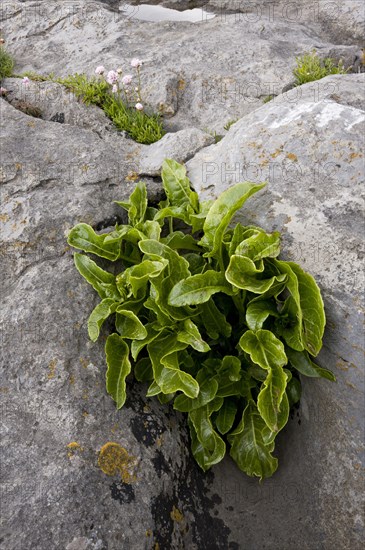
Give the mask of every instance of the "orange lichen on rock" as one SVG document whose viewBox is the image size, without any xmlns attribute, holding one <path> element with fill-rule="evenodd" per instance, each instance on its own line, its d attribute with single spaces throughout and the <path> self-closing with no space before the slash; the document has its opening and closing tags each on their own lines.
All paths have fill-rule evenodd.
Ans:
<svg viewBox="0 0 365 550">
<path fill-rule="evenodd" d="M 76 451 L 83 452 L 84 450 L 82 446 L 79 443 L 75 442 L 70 442 L 67 446 L 68 450 L 69 448 L 68 454 L 67 452 L 69 458 L 72 458 L 74 455 Z"/>
<path fill-rule="evenodd" d="M 101 449 L 99 453 L 98 464 L 100 468 L 106 475 L 113 476 L 119 473 L 123 482 L 130 484 L 137 480 L 133 470 L 136 465 L 136 458 L 129 455 L 127 451 L 120 445 L 114 442 L 107 442 Z"/>
<path fill-rule="evenodd" d="M 295 162 L 299 161 L 298 160 L 298 156 L 293 153 L 287 153 L 287 158 Z"/>
<path fill-rule="evenodd" d="M 172 520 L 180 523 L 181 522 L 184 520 L 184 517 L 180 510 L 174 506 L 170 514 Z"/>
<path fill-rule="evenodd" d="M 126 177 L 125 180 L 129 182 L 133 182 L 137 180 L 139 177 L 138 173 L 134 171 L 130 171 Z"/>
<path fill-rule="evenodd" d="M 48 379 L 51 379 L 55 377 L 56 373 L 57 359 L 52 359 L 49 364 L 48 367 L 49 368 Z"/>
</svg>

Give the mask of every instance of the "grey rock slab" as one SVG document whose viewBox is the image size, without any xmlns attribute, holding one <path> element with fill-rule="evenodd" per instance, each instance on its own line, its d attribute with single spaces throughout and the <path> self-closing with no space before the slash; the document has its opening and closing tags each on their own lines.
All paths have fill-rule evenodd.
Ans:
<svg viewBox="0 0 365 550">
<path fill-rule="evenodd" d="M 299 23 L 313 29 L 317 29 L 324 36 L 338 44 L 354 43 L 356 40 L 360 45 L 363 39 L 365 16 L 365 10 L 363 0 L 347 0 L 339 2 L 327 2 L 327 0 L 318 0 L 314 2 L 307 0 L 288 2 L 281 0 L 274 0 L 270 2 L 259 0 L 252 2 L 225 0 L 209 0 L 205 7 L 215 9 L 222 18 L 228 12 L 235 12 L 237 18 L 241 18 L 248 23 L 268 17 L 273 21 L 278 20 L 285 21 L 289 25 Z"/>
<path fill-rule="evenodd" d="M 345 51 L 343 46 L 336 46 L 321 35 L 319 25 L 312 27 L 305 22 L 294 21 L 289 24 L 287 20 L 263 15 L 250 21 L 232 14 L 217 17 L 211 20 L 198 23 L 180 22 L 145 22 L 125 17 L 105 4 L 81 0 L 72 6 L 61 2 L 21 2 L 16 0 L 5 5 L 0 15 L 3 22 L 6 45 L 16 62 L 15 72 L 33 71 L 46 75 L 53 72 L 57 77 L 79 72 L 92 76 L 97 65 L 104 65 L 108 70 L 122 67 L 125 72 L 131 72 L 130 61 L 135 56 L 145 61 L 142 71 L 143 101 L 165 117 L 167 131 L 174 131 L 193 126 L 205 131 L 216 131 L 220 134 L 224 133 L 224 127 L 229 121 L 238 119 L 261 106 L 266 96 L 279 94 L 284 85 L 291 81 L 296 56 L 316 48 L 321 55 Z M 349 61 L 358 54 L 349 54 Z"/>
<path fill-rule="evenodd" d="M 241 0 L 144 0 L 142 4 L 157 5 L 181 11 L 199 7 L 208 12 L 216 13 L 217 18 L 226 18 L 228 14 L 234 13 L 236 18 L 246 22 L 247 24 L 268 18 L 273 21 L 278 20 L 285 21 L 290 25 L 294 23 L 301 23 L 313 28 L 317 28 L 326 36 L 336 43 L 353 43 L 356 39 L 360 45 L 363 41 L 365 18 L 365 8 L 362 0 L 350 0 L 329 2 L 325 0 L 306 0 L 287 2 L 280 0 L 257 0 L 253 2 Z M 138 6 L 139 0 L 131 0 L 128 4 L 132 5 L 129 11 L 131 17 L 138 17 Z"/>
<path fill-rule="evenodd" d="M 18 550 L 85 549 L 89 550 L 152 549 L 158 542 L 161 548 L 200 548 L 205 531 L 222 549 L 227 547 L 230 534 L 223 521 L 212 518 L 214 500 L 208 498 L 209 477 L 202 477 L 191 457 L 185 419 L 170 408 L 144 397 L 146 389 L 128 381 L 128 401 L 122 411 L 118 411 L 105 389 L 104 335 L 98 344 L 88 341 L 86 321 L 97 300 L 95 293 L 76 271 L 66 241 L 67 232 L 77 222 L 87 222 L 97 229 L 106 229 L 123 219 L 123 211 L 111 201 L 127 199 L 134 185 L 128 178 L 131 163 L 126 158 L 133 153 L 129 140 L 118 137 L 113 144 L 89 129 L 46 121 L 28 116 L 1 99 L 1 250 L 1 386 L 2 399 L 0 420 L 1 440 L 1 466 L 2 544 L 4 548 Z M 146 178 L 151 201 L 161 200 L 161 185 Z M 99 462 L 100 452 L 107 452 L 111 443 L 117 444 L 114 457 L 106 465 Z"/>
<path fill-rule="evenodd" d="M 188 128 L 174 133 L 168 133 L 162 139 L 155 143 L 148 146 L 142 146 L 140 150 L 140 161 L 138 169 L 139 174 L 155 177 L 160 175 L 163 161 L 167 158 L 171 158 L 180 163 L 190 160 L 198 151 L 205 147 L 210 145 L 214 142 L 214 138 L 210 135 L 196 128 Z"/>
<path fill-rule="evenodd" d="M 365 75 L 349 75 L 323 78 L 315 97 L 310 83 L 298 89 L 299 97 L 290 100 L 284 94 L 237 122 L 222 141 L 199 152 L 186 166 L 194 187 L 203 199 L 213 198 L 238 181 L 268 182 L 267 187 L 248 201 L 236 218 L 243 223 L 260 225 L 268 231 L 282 231 L 283 257 L 297 262 L 314 276 L 319 284 L 324 298 L 327 320 L 323 349 L 317 359 L 318 364 L 332 370 L 337 378 L 337 383 L 305 379 L 298 415 L 286 431 L 279 440 L 279 472 L 253 494 L 253 488 L 246 478 L 239 476 L 228 461 L 215 468 L 215 482 L 226 495 L 225 502 L 234 508 L 235 513 L 223 515 L 234 534 L 245 526 L 245 540 L 248 547 L 293 548 L 299 539 L 303 548 L 360 548 L 364 537 L 363 501 L 364 463 L 364 347 L 363 330 L 364 246 L 364 150 L 365 112 L 357 107 L 364 89 Z M 266 529 L 260 528 L 264 516 Z"/>
<path fill-rule="evenodd" d="M 3 80 L 2 85 L 7 91 L 6 98 L 9 103 L 19 110 L 27 112 L 35 108 L 39 111 L 39 117 L 45 120 L 62 124 L 67 124 L 93 130 L 104 137 L 111 132 L 117 133 L 117 131 L 112 123 L 106 116 L 100 108 L 92 105 L 86 105 L 64 86 L 60 84 L 51 82 L 41 82 L 31 81 L 25 85 L 21 78 L 7 78 Z"/>
</svg>

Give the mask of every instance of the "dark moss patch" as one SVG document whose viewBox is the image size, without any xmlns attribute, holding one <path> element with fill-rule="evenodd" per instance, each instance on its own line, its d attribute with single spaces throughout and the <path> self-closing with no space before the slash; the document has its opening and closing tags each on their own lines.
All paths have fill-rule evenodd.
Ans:
<svg viewBox="0 0 365 550">
<path fill-rule="evenodd" d="M 184 475 L 180 478 L 180 473 L 176 472 L 174 495 L 166 494 L 163 490 L 153 502 L 152 511 L 155 525 L 154 536 L 154 541 L 159 544 L 161 548 L 187 548 L 193 546 L 197 548 L 213 550 L 238 550 L 236 543 L 229 543 L 230 530 L 221 519 L 217 517 L 218 512 L 214 507 L 222 501 L 218 495 L 214 495 L 211 499 L 207 495 L 214 476 L 212 472 L 203 473 L 192 459 L 184 471 Z M 189 524 L 188 530 L 183 522 L 179 524 L 171 520 L 171 511 L 175 505 L 180 510 L 183 517 L 194 517 L 194 522 Z"/>
<path fill-rule="evenodd" d="M 151 509 L 154 520 L 154 542 L 158 544 L 161 549 L 173 548 L 172 542 L 172 538 L 174 526 L 170 514 L 176 501 L 163 492 L 153 500 Z"/>
<path fill-rule="evenodd" d="M 119 483 L 115 482 L 110 486 L 111 492 L 111 497 L 115 500 L 119 501 L 122 504 L 129 503 L 135 500 L 135 493 L 132 485 L 124 483 Z"/>
<path fill-rule="evenodd" d="M 57 113 L 53 116 L 52 116 L 50 120 L 53 122 L 61 123 L 61 124 L 65 123 L 65 114 L 63 113 Z"/>
<path fill-rule="evenodd" d="M 169 465 L 162 452 L 161 451 L 157 449 L 154 458 L 152 459 L 156 472 L 159 477 L 161 477 L 162 472 L 167 473 L 171 473 L 171 469 Z"/>
<path fill-rule="evenodd" d="M 156 439 L 162 434 L 164 430 L 153 420 L 147 415 L 131 418 L 130 425 L 133 434 L 139 443 L 143 443 L 147 447 L 154 445 L 156 443 Z"/>
</svg>

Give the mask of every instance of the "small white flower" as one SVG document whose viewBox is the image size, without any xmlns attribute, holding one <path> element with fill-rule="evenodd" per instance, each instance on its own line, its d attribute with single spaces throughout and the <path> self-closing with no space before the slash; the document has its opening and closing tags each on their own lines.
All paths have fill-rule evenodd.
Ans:
<svg viewBox="0 0 365 550">
<path fill-rule="evenodd" d="M 112 92 L 114 93 L 118 93 L 118 85 L 116 84 L 114 84 L 112 88 Z"/>
<path fill-rule="evenodd" d="M 143 106 L 141 103 L 137 103 L 135 106 L 135 107 L 138 111 L 142 111 L 144 107 Z"/>
<path fill-rule="evenodd" d="M 134 68 L 137 68 L 141 66 L 142 65 L 142 61 L 141 60 L 137 58 L 133 58 L 131 62 L 131 66 Z"/>
<path fill-rule="evenodd" d="M 95 70 L 95 74 L 100 75 L 104 74 L 105 70 L 105 67 L 103 66 L 98 66 Z"/>
<path fill-rule="evenodd" d="M 136 86 L 134 89 L 135 92 L 138 92 L 139 90 L 138 86 L 137 88 Z"/>
<path fill-rule="evenodd" d="M 118 79 L 118 75 L 116 71 L 112 70 L 108 72 L 107 77 L 107 82 L 111 85 L 115 84 L 116 83 Z"/>
<path fill-rule="evenodd" d="M 120 75 L 121 75 L 123 71 L 122 70 L 121 68 L 118 68 L 116 72 Z"/>
<path fill-rule="evenodd" d="M 25 76 L 22 81 L 23 84 L 27 86 L 28 84 L 29 86 L 30 80 L 27 76 L 26 76 Z"/>
</svg>

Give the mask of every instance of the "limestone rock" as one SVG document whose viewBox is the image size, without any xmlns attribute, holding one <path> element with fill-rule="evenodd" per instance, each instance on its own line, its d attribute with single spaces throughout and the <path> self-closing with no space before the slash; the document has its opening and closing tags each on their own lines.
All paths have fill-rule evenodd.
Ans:
<svg viewBox="0 0 365 550">
<path fill-rule="evenodd" d="M 77 72 L 93 75 L 96 65 L 128 70 L 131 57 L 143 58 L 143 102 L 164 115 L 168 136 L 153 146 L 139 146 L 116 131 L 98 108 L 85 106 L 60 86 L 50 83 L 31 83 L 24 94 L 19 79 L 6 80 L 11 104 L 0 97 L 1 122 L 0 197 L 2 292 L 1 324 L 2 328 L 2 499 L 4 522 L 2 537 L 4 548 L 34 549 L 145 550 L 188 548 L 194 550 L 285 549 L 322 550 L 362 548 L 364 533 L 360 490 L 363 471 L 363 426 L 362 299 L 363 277 L 361 267 L 363 221 L 360 215 L 363 171 L 364 75 L 335 76 L 279 94 L 291 80 L 296 56 L 315 48 L 321 57 L 331 56 L 362 70 L 363 2 L 358 0 L 285 3 L 281 0 L 250 2 L 168 0 L 157 3 L 181 9 L 203 6 L 218 13 L 214 19 L 198 23 L 140 22 L 130 13 L 122 17 L 119 2 L 12 0 L 1 5 L 0 18 L 7 49 L 15 57 L 17 74 L 27 71 L 64 76 Z M 317 278 L 324 294 L 328 325 L 319 363 L 334 370 L 339 383 L 306 379 L 300 407 L 278 440 L 276 455 L 281 465 L 274 477 L 262 484 L 245 476 L 228 457 L 206 475 L 202 474 L 191 457 L 185 419 L 157 401 L 144 399 L 145 390 L 129 380 L 127 405 L 118 413 L 105 390 L 105 361 L 102 341 L 93 345 L 87 339 L 86 320 L 96 301 L 94 292 L 75 271 L 65 235 L 80 220 L 106 231 L 125 216 L 112 201 L 127 199 L 140 172 L 157 176 L 163 156 L 186 160 L 194 155 L 188 163 L 190 177 L 202 198 L 212 198 L 232 183 L 245 179 L 270 182 L 267 188 L 248 202 L 241 215 L 245 223 L 259 223 L 268 230 L 279 229 L 283 234 L 283 256 L 297 261 Z M 161 183 L 146 176 L 149 195 L 154 202 L 162 198 Z M 222 134 L 227 123 L 238 119 L 221 142 L 211 146 L 207 131 Z M 268 95 L 278 96 L 263 106 Z"/>
<path fill-rule="evenodd" d="M 181 163 L 185 162 L 191 158 L 201 149 L 213 143 L 214 139 L 212 136 L 196 128 L 189 128 L 173 133 L 168 133 L 159 141 L 149 146 L 143 146 L 140 151 L 140 156 L 141 160 L 139 166 L 138 171 L 140 175 L 156 176 L 160 175 L 163 161 L 167 158 L 171 158 Z"/>
<path fill-rule="evenodd" d="M 144 22 L 132 17 L 124 17 L 118 10 L 119 4 L 81 1 L 75 3 L 25 1 L 16 0 L 5 4 L 0 16 L 3 20 L 6 45 L 16 62 L 15 72 L 31 71 L 46 75 L 53 72 L 58 77 L 79 72 L 92 76 L 97 65 L 103 65 L 108 69 L 122 67 L 125 72 L 130 71 L 129 61 L 136 56 L 144 61 L 142 73 L 143 101 L 165 116 L 165 124 L 168 132 L 195 126 L 204 131 L 215 131 L 221 135 L 227 123 L 242 117 L 261 106 L 265 97 L 279 94 L 284 86 L 292 80 L 292 70 L 295 65 L 295 57 L 314 48 L 324 57 L 330 50 L 335 57 L 337 51 L 344 52 L 343 42 L 333 44 L 323 33 L 321 26 L 298 18 L 290 21 L 282 15 L 273 17 L 265 10 L 259 16 L 242 13 L 229 14 L 222 8 L 214 19 L 197 23 L 181 22 Z M 360 45 L 351 42 L 350 50 L 358 50 Z M 241 2 L 233 2 L 237 9 L 241 9 Z M 194 4 L 185 3 L 188 8 Z"/>
<path fill-rule="evenodd" d="M 360 489 L 363 482 L 364 382 L 363 335 L 362 320 L 364 309 L 363 234 L 364 162 L 363 139 L 365 128 L 365 112 L 358 107 L 363 94 L 365 75 L 326 77 L 315 90 L 311 83 L 296 89 L 301 95 L 290 101 L 288 92 L 237 122 L 221 142 L 199 152 L 188 164 L 188 174 L 201 197 L 208 199 L 216 196 L 229 186 L 240 181 L 268 182 L 266 189 L 247 202 L 237 219 L 243 223 L 260 225 L 268 231 L 280 230 L 283 238 L 283 257 L 297 262 L 314 276 L 320 285 L 325 303 L 327 322 L 323 349 L 317 359 L 318 364 L 331 369 L 337 377 L 337 383 L 305 379 L 298 415 L 300 426 L 291 424 L 282 435 L 281 451 L 285 452 L 277 476 L 258 490 L 254 502 L 260 502 L 260 514 L 253 518 L 243 495 L 251 496 L 252 487 L 246 478 L 239 476 L 229 464 L 222 464 L 215 469 L 215 483 L 230 495 L 236 513 L 225 519 L 234 533 L 244 523 L 246 547 L 292 548 L 300 538 L 304 548 L 360 548 L 364 535 L 363 519 L 358 512 L 363 507 L 363 495 Z M 268 518 L 265 529 L 260 529 L 263 517 Z"/>
<path fill-rule="evenodd" d="M 265 0 L 258 0 L 254 2 L 234 0 L 144 0 L 143 4 L 160 5 L 180 11 L 199 7 L 209 12 L 216 13 L 216 17 L 226 18 L 228 14 L 234 14 L 236 18 L 245 21 L 247 25 L 267 18 L 271 21 L 278 20 L 286 21 L 290 26 L 294 23 L 299 23 L 311 28 L 316 28 L 336 43 L 353 43 L 354 40 L 363 41 L 365 14 L 363 0 L 347 0 L 343 2 L 329 2 L 325 0 L 318 0 L 314 2 L 310 0 L 293 1 L 288 3 L 281 0 L 273 0 L 269 2 Z M 139 0 L 130 0 L 131 8 L 131 17 L 138 17 L 138 6 Z M 105 0 L 112 4 L 114 0 Z"/>
<path fill-rule="evenodd" d="M 126 200 L 134 186 L 128 177 L 130 165 L 126 158 L 134 152 L 130 141 L 119 136 L 111 143 L 89 129 L 31 118 L 1 99 L 1 259 L 2 303 L 1 390 L 2 394 L 1 427 L 2 436 L 1 461 L 2 540 L 4 548 L 48 550 L 57 548 L 98 550 L 155 548 L 157 543 L 163 548 L 200 548 L 206 532 L 224 548 L 228 547 L 229 531 L 223 523 L 210 515 L 215 503 L 208 496 L 208 478 L 204 478 L 190 455 L 186 421 L 172 410 L 144 397 L 146 389 L 129 382 L 127 404 L 120 412 L 105 391 L 105 360 L 102 340 L 94 345 L 88 340 L 86 321 L 97 300 L 95 293 L 77 273 L 66 240 L 66 233 L 76 222 L 88 222 L 98 229 L 107 228 L 123 218 L 123 211 L 111 201 Z M 161 186 L 147 179 L 150 199 L 161 200 Z"/>
<path fill-rule="evenodd" d="M 106 116 L 101 109 L 92 105 L 86 105 L 64 86 L 53 82 L 36 82 L 31 80 L 28 84 L 24 84 L 21 78 L 8 78 L 3 81 L 2 85 L 8 92 L 6 98 L 16 109 L 31 114 L 31 108 L 39 110 L 39 117 L 48 121 L 91 129 L 100 135 L 106 136 L 107 134 L 116 130 L 112 123 Z"/>
</svg>

